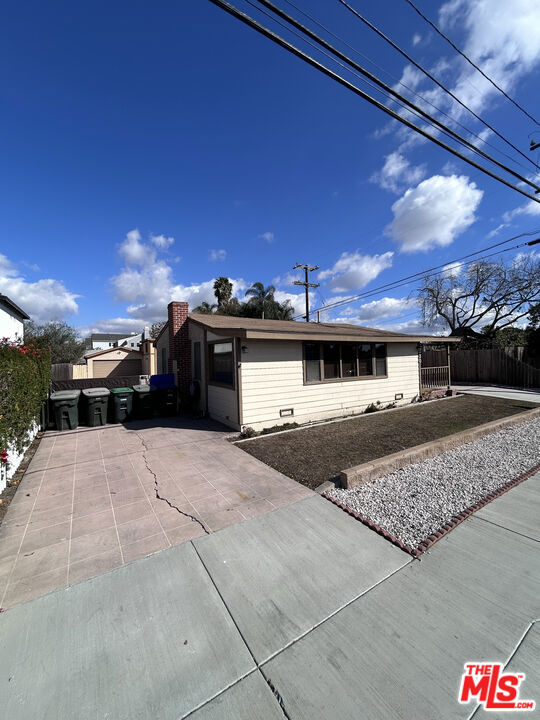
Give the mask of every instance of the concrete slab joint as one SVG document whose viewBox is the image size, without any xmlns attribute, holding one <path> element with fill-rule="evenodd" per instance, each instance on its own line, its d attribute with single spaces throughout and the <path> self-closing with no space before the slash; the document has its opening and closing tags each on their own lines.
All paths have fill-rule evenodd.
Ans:
<svg viewBox="0 0 540 720">
<path fill-rule="evenodd" d="M 339 481 L 342 488 L 348 489 L 383 476 L 406 466 L 417 463 L 440 454 L 446 451 L 472 441 L 506 427 L 529 421 L 540 416 L 540 407 L 532 409 L 509 417 L 505 417 L 482 425 L 397 452 L 372 461 L 355 466 L 342 471 L 339 475 Z"/>
</svg>

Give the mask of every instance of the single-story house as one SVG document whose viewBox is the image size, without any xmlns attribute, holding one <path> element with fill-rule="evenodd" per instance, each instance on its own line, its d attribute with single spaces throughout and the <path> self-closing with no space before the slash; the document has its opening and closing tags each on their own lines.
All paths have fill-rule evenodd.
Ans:
<svg viewBox="0 0 540 720">
<path fill-rule="evenodd" d="M 18 341 L 23 340 L 24 334 L 24 320 L 30 319 L 28 315 L 19 307 L 6 295 L 0 294 L 0 338 L 7 338 L 11 341 Z"/>
<path fill-rule="evenodd" d="M 305 423 L 363 412 L 369 404 L 410 403 L 420 392 L 419 348 L 425 342 L 450 343 L 457 339 L 404 334 L 343 323 L 312 323 L 245 318 L 211 314 L 189 314 L 187 302 L 171 302 L 168 307 L 168 322 L 156 340 L 158 372 L 177 372 L 180 397 L 201 412 L 235 429 L 251 427 L 257 430 L 289 422 Z"/>
<path fill-rule="evenodd" d="M 117 348 L 110 348 L 89 353 L 84 356 L 87 364 L 87 378 L 99 378 L 142 375 L 142 354 L 137 350 L 125 347 Z"/>
</svg>

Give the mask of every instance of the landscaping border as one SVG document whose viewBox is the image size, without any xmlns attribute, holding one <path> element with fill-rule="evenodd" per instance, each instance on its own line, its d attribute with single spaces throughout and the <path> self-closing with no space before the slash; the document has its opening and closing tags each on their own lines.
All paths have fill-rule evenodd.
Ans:
<svg viewBox="0 0 540 720">
<path fill-rule="evenodd" d="M 528 478 L 540 471 L 540 463 L 531 469 L 487 495 L 476 503 L 455 515 L 439 529 L 420 542 L 416 548 L 411 547 L 380 526 L 325 493 L 321 496 L 328 500 L 401 549 L 417 559 L 427 550 L 470 516 Z"/>
<path fill-rule="evenodd" d="M 421 462 L 449 450 L 477 439 L 505 427 L 523 423 L 540 416 L 540 406 L 516 414 L 503 417 L 496 420 L 455 433 L 390 454 L 344 470 L 339 474 L 340 486 L 345 489 L 349 489 L 400 469 L 407 466 Z"/>
</svg>

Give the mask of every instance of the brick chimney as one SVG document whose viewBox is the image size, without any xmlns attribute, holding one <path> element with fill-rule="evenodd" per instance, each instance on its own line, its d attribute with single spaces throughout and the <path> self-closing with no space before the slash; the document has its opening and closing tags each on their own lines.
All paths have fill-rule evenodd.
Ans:
<svg viewBox="0 0 540 720">
<path fill-rule="evenodd" d="M 191 381 L 191 346 L 189 335 L 188 315 L 189 309 L 187 302 L 171 302 L 168 306 L 169 355 L 168 364 L 168 372 L 177 372 L 177 384 L 180 399 L 186 401 L 189 397 L 189 385 Z"/>
</svg>

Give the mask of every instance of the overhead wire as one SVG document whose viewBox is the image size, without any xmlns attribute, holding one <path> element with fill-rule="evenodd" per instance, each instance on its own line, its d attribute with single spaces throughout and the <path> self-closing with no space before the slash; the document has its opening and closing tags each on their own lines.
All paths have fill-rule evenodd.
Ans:
<svg viewBox="0 0 540 720">
<path fill-rule="evenodd" d="M 472 143 L 464 138 L 433 116 L 416 105 L 336 48 L 273 3 L 269 0 L 245 0 L 245 2 L 287 30 L 349 72 L 386 97 L 390 96 L 405 110 L 425 121 L 430 125 L 437 128 L 447 136 L 463 145 L 469 150 L 493 163 L 516 178 L 537 190 L 538 186 L 527 178 L 513 170 L 489 155 Z M 317 43 L 316 45 L 259 7 L 256 2 L 267 8 L 305 35 Z M 345 65 L 328 54 L 325 49 L 347 64 Z M 346 65 L 351 66 L 356 72 Z M 325 50 L 323 50 L 318 46 L 322 46 Z"/>
<path fill-rule="evenodd" d="M 525 232 L 494 244 L 483 249 L 463 256 L 454 260 L 450 260 L 438 265 L 388 283 L 340 300 L 333 303 L 328 303 L 323 307 L 312 310 L 312 312 L 333 309 L 347 305 L 360 299 L 398 288 L 412 283 L 423 277 L 430 277 L 440 273 L 440 271 L 453 265 L 459 265 L 459 267 L 465 267 L 469 265 L 508 251 L 540 243 L 540 238 L 513 246 L 497 250 L 484 256 L 485 251 L 495 248 L 499 248 L 503 245 L 519 238 L 527 236 L 538 235 L 540 231 L 534 231 L 532 232 Z M 292 319 L 297 319 L 304 316 L 298 315 Z"/>
<path fill-rule="evenodd" d="M 432 135 L 422 128 L 414 124 L 368 94 L 338 74 L 255 20 L 244 12 L 224 0 L 209 0 L 215 5 L 252 28 L 316 69 L 361 97 L 368 102 L 408 127 L 431 141 L 494 179 L 511 188 L 528 198 L 536 202 L 540 202 L 540 200 L 516 185 L 503 178 Z M 536 185 L 527 180 L 527 183 L 538 189 Z"/>
<path fill-rule="evenodd" d="M 537 170 L 538 169 L 534 162 L 515 145 L 494 127 L 480 116 L 435 77 L 432 73 L 417 62 L 403 49 L 376 26 L 359 12 L 345 0 L 336 0 L 344 7 L 404 57 L 413 65 L 424 74 L 441 89 L 445 92 L 457 102 L 477 119 L 521 156 Z"/>
<path fill-rule="evenodd" d="M 510 155 L 465 125 L 459 120 L 408 85 L 395 75 L 379 65 L 340 36 L 331 30 L 309 13 L 305 11 L 290 0 L 283 0 L 290 6 L 302 15 L 320 28 L 326 33 L 348 48 L 357 55 L 363 58 L 369 63 L 396 82 L 399 85 L 454 123 L 482 143 L 491 148 L 496 152 L 523 168 L 528 169 L 520 160 Z"/>
<path fill-rule="evenodd" d="M 517 108 L 531 120 L 536 124 L 540 126 L 540 124 L 533 115 L 526 110 L 522 105 L 515 100 L 489 76 L 472 60 L 431 20 L 410 0 L 405 0 L 412 9 L 428 24 L 461 56 L 488 81 L 494 87 Z"/>
</svg>

